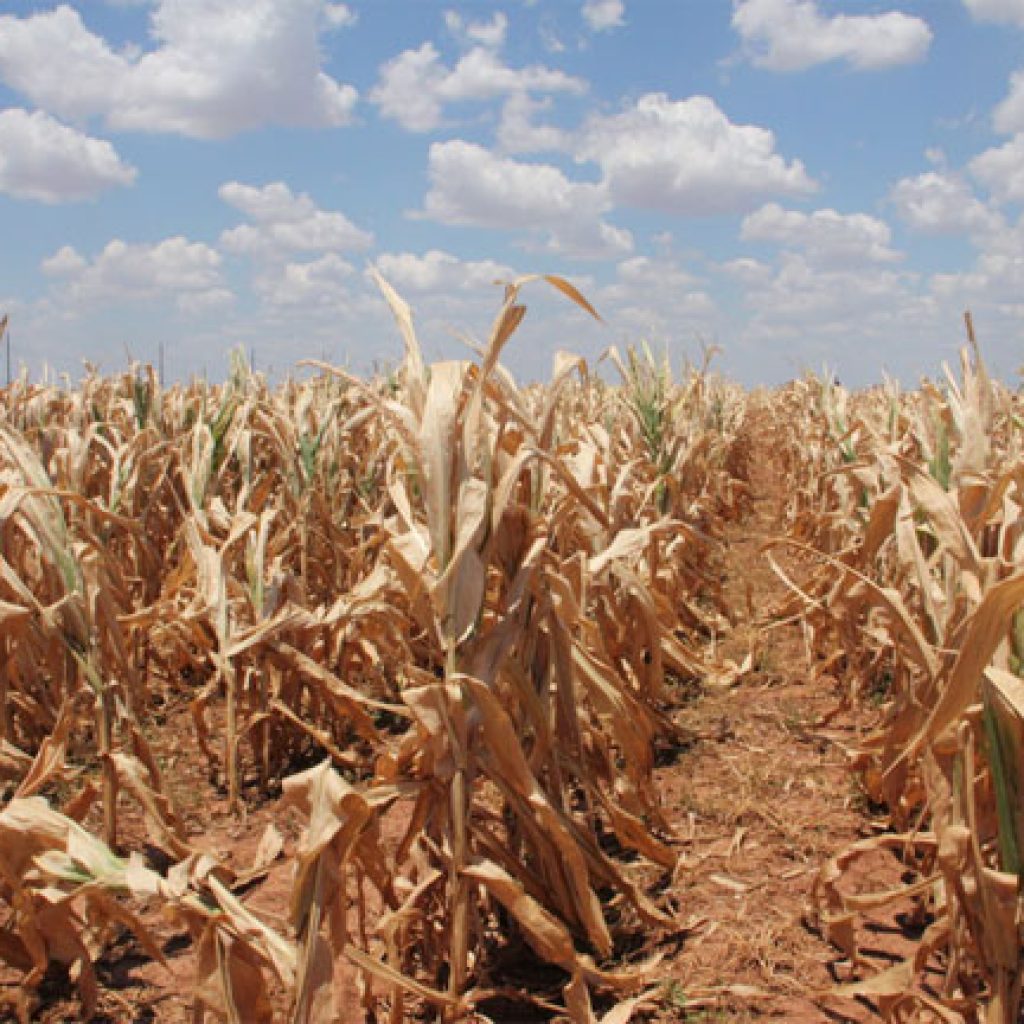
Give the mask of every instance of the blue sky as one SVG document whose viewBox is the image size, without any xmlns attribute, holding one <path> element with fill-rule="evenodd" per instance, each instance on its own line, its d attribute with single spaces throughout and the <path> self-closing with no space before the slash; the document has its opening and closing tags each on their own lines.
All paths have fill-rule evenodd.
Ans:
<svg viewBox="0 0 1024 1024">
<path fill-rule="evenodd" d="M 991 367 L 1010 380 L 1024 359 L 1024 0 L 509 0 L 505 3 L 408 0 L 99 0 L 61 4 L 15 0 L 0 7 L 0 312 L 9 314 L 16 363 L 78 375 L 85 359 L 111 372 L 165 349 L 168 375 L 223 374 L 229 349 L 244 344 L 261 368 L 285 373 L 301 358 L 322 356 L 360 371 L 398 359 L 401 344 L 368 272 L 374 265 L 412 305 L 425 350 L 434 358 L 459 356 L 485 337 L 502 293 L 493 282 L 532 272 L 560 273 L 578 284 L 605 318 L 596 324 L 535 284 L 524 294 L 531 313 L 506 358 L 517 374 L 543 380 L 559 348 L 596 358 L 606 346 L 647 340 L 679 360 L 710 342 L 723 347 L 720 367 L 746 384 L 775 383 L 826 364 L 852 384 L 874 384 L 885 370 L 911 384 L 955 358 L 969 306 Z"/>
</svg>

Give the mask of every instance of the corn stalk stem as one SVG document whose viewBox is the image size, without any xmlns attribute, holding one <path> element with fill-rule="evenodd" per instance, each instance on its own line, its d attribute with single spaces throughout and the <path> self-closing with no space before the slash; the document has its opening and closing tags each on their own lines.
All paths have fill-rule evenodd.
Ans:
<svg viewBox="0 0 1024 1024">
<path fill-rule="evenodd" d="M 269 689 L 266 669 L 256 669 L 259 698 L 258 712 L 265 717 L 259 727 L 258 735 L 259 757 L 261 783 L 264 793 L 268 792 L 270 776 L 270 722 Z"/>
<path fill-rule="evenodd" d="M 232 667 L 225 665 L 224 676 L 226 692 L 225 770 L 227 777 L 229 810 L 232 814 L 238 809 L 239 787 L 237 756 L 237 736 L 238 720 L 237 697 L 237 683 L 235 673 Z"/>
<path fill-rule="evenodd" d="M 0 650 L 0 742 L 7 740 L 10 732 L 10 723 L 8 707 L 8 675 L 13 656 L 9 640 L 5 641 Z"/>
<path fill-rule="evenodd" d="M 117 799 L 117 777 L 112 757 L 113 725 L 113 703 L 109 685 L 102 685 L 97 703 L 99 750 L 102 767 L 102 807 L 104 840 L 110 849 L 116 849 L 117 831 L 116 803 Z"/>
<path fill-rule="evenodd" d="M 452 895 L 451 920 L 449 994 L 455 998 L 461 996 L 468 972 L 468 888 L 463 872 L 467 857 L 468 809 L 466 771 L 461 767 L 454 775 L 451 792 L 451 807 L 453 834 L 452 861 L 450 872 L 450 890 Z M 451 1011 L 448 1019 L 456 1019 L 459 1011 Z"/>
<path fill-rule="evenodd" d="M 470 809 L 467 736 L 449 719 L 449 734 L 455 746 L 454 752 L 457 766 L 450 789 L 450 817 L 452 833 L 451 840 L 452 853 L 449 874 L 449 890 L 451 931 L 450 936 L 448 992 L 454 999 L 459 1000 L 465 987 L 468 971 L 468 948 L 469 894 L 468 885 L 463 873 L 467 860 Z M 454 642 L 449 648 L 446 658 L 446 678 L 450 679 L 457 670 Z M 446 1020 L 456 1020 L 462 1012 L 457 1008 L 446 1012 Z M 464 690 L 461 699 L 466 699 Z"/>
</svg>

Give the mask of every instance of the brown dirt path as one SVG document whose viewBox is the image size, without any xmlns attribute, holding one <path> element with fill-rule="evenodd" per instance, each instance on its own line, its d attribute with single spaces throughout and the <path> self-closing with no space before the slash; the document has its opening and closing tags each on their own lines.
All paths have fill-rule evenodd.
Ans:
<svg viewBox="0 0 1024 1024">
<path fill-rule="evenodd" d="M 810 894 L 817 872 L 827 858 L 873 830 L 861 792 L 847 769 L 845 748 L 855 742 L 856 728 L 849 716 L 826 719 L 839 703 L 838 689 L 812 680 L 814 674 L 799 625 L 776 625 L 767 618 L 786 590 L 759 550 L 766 539 L 782 534 L 787 483 L 778 455 L 777 437 L 750 429 L 752 514 L 727 527 L 723 573 L 726 598 L 741 620 L 723 644 L 723 653 L 738 663 L 752 652 L 754 669 L 726 692 L 704 692 L 677 715 L 680 725 L 699 738 L 675 764 L 662 770 L 659 778 L 669 819 L 685 842 L 685 852 L 675 876 L 675 892 L 683 917 L 698 922 L 697 932 L 670 963 L 659 1021 L 736 1021 L 776 1019 L 806 1023 L 879 1020 L 872 1007 L 825 995 L 836 982 L 848 980 L 840 953 L 809 926 Z M 892 859 L 874 867 L 889 880 L 899 871 Z"/>
</svg>

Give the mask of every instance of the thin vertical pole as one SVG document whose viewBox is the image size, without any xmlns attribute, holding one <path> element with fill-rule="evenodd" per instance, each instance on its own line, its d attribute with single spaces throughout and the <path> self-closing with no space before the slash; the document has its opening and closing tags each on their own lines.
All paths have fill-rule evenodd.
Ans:
<svg viewBox="0 0 1024 1024">
<path fill-rule="evenodd" d="M 0 321 L 0 337 L 4 337 L 6 353 L 6 382 L 8 389 L 11 384 L 11 341 L 8 321 L 8 317 L 6 314 Z"/>
</svg>

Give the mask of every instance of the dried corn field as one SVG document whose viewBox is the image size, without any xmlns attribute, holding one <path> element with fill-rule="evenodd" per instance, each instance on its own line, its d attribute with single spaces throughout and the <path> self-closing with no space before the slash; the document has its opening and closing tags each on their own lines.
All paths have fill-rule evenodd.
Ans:
<svg viewBox="0 0 1024 1024">
<path fill-rule="evenodd" d="M 644 348 L 610 353 L 602 370 L 560 352 L 545 386 L 520 387 L 500 363 L 525 313 L 521 289 L 549 287 L 594 313 L 566 281 L 553 278 L 512 284 L 476 359 L 425 365 L 408 306 L 381 280 L 406 352 L 395 373 L 367 380 L 319 363 L 274 389 L 238 358 L 226 384 L 166 387 L 145 367 L 68 388 L 15 381 L 0 405 L 0 772 L 0 997 L 11 1020 L 304 1022 L 354 1021 L 927 1020 L 1013 1022 L 1020 1016 L 1024 834 L 1024 575 L 1017 570 L 1024 469 L 1019 397 L 988 377 L 975 349 L 940 382 L 903 394 L 894 385 L 857 395 L 811 375 L 782 390 L 747 392 L 711 371 L 712 354 L 679 372 Z"/>
</svg>

